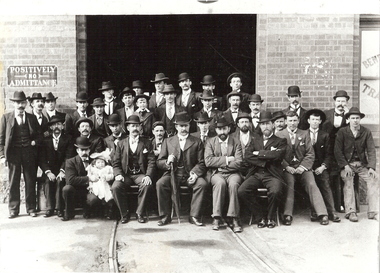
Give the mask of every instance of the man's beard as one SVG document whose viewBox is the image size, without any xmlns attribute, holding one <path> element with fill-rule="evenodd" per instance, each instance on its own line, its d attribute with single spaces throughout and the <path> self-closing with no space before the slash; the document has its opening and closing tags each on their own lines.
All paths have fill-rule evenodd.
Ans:
<svg viewBox="0 0 380 273">
<path fill-rule="evenodd" d="M 240 131 L 244 132 L 242 133 L 247 133 L 249 129 L 248 126 L 242 126 L 244 127 L 240 128 Z"/>
<path fill-rule="evenodd" d="M 225 134 L 219 134 L 218 137 L 223 141 L 225 141 L 227 139 L 227 135 Z"/>
</svg>

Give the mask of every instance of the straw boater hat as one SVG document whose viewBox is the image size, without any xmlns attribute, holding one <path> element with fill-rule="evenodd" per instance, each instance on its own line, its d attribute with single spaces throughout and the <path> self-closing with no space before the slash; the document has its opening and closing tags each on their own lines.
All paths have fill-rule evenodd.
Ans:
<svg viewBox="0 0 380 273">
<path fill-rule="evenodd" d="M 81 137 L 77 137 L 74 146 L 81 149 L 89 149 L 91 145 L 91 144 L 88 138 L 86 137 L 85 137 L 79 136 Z"/>
<path fill-rule="evenodd" d="M 355 107 L 352 107 L 349 111 L 349 112 L 345 114 L 345 118 L 347 119 L 351 116 L 350 115 L 356 114 L 354 115 L 358 115 L 362 118 L 366 117 L 365 116 L 365 114 L 360 112 L 359 108 Z"/>
<path fill-rule="evenodd" d="M 178 112 L 180 113 L 176 113 L 175 116 L 174 124 L 179 125 L 186 125 L 190 123 L 191 121 L 191 119 L 187 112 Z"/>
<path fill-rule="evenodd" d="M 338 90 L 333 98 L 335 101 L 337 97 L 345 97 L 347 98 L 347 102 L 350 98 L 350 97 L 346 91 L 344 90 L 339 90 L 339 92 Z"/>
<path fill-rule="evenodd" d="M 326 116 L 324 112 L 322 110 L 318 109 L 310 109 L 312 110 L 308 110 L 305 114 L 305 120 L 308 120 L 311 115 L 316 114 L 316 115 L 321 117 L 322 123 L 326 120 Z"/>
<path fill-rule="evenodd" d="M 162 73 L 159 73 L 155 75 L 155 79 L 150 81 L 153 83 L 158 82 L 165 80 L 169 80 L 169 78 L 164 75 L 166 74 Z"/>
<path fill-rule="evenodd" d="M 115 88 L 116 87 L 112 85 L 110 81 L 105 81 L 107 82 L 102 82 L 102 87 L 97 90 L 104 92 L 102 91 L 105 91 L 110 90 Z"/>
<path fill-rule="evenodd" d="M 10 98 L 11 101 L 26 101 L 27 99 L 27 97 L 26 97 L 24 92 L 22 91 L 15 91 L 13 94 L 13 98 Z"/>
</svg>

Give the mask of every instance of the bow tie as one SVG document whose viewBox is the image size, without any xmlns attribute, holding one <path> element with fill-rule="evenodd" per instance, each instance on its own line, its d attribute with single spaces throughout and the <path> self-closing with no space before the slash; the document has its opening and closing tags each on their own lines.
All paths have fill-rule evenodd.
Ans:
<svg viewBox="0 0 380 273">
<path fill-rule="evenodd" d="M 133 144 L 137 143 L 139 139 L 138 138 L 136 139 L 131 139 L 131 144 Z"/>
<path fill-rule="evenodd" d="M 237 115 L 238 111 L 231 111 L 231 113 L 236 113 Z"/>
<path fill-rule="evenodd" d="M 159 146 L 163 143 L 161 142 L 156 143 L 157 146 Z"/>
<path fill-rule="evenodd" d="M 113 136 L 114 138 L 114 140 L 120 140 L 121 136 Z"/>
<path fill-rule="evenodd" d="M 258 119 L 260 118 L 256 115 L 252 116 L 252 119 Z"/>
<path fill-rule="evenodd" d="M 186 138 L 179 138 L 179 141 L 186 141 Z"/>
<path fill-rule="evenodd" d="M 335 112 L 334 115 L 335 116 L 339 116 L 344 117 L 344 112 L 340 114 Z"/>
</svg>

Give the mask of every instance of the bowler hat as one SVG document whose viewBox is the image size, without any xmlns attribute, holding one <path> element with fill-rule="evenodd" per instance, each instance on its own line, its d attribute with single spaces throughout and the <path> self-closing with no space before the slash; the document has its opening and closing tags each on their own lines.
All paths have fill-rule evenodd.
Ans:
<svg viewBox="0 0 380 273">
<path fill-rule="evenodd" d="M 263 111 L 260 115 L 258 123 L 262 123 L 270 121 L 273 121 L 273 117 L 271 112 L 267 111 Z"/>
<path fill-rule="evenodd" d="M 173 86 L 172 84 L 165 84 L 163 91 L 159 92 L 163 94 L 168 93 L 177 93 L 177 92 Z"/>
<path fill-rule="evenodd" d="M 149 102 L 150 97 L 144 94 L 141 94 L 137 95 L 134 99 L 134 103 L 136 103 L 139 98 L 144 98 L 148 101 L 146 102 Z"/>
<path fill-rule="evenodd" d="M 41 99 L 45 101 L 46 98 L 41 95 L 43 94 L 39 93 L 33 93 L 31 97 L 28 97 L 28 99 L 31 103 L 33 100 L 40 99 Z"/>
<path fill-rule="evenodd" d="M 238 123 L 239 120 L 243 118 L 245 118 L 249 119 L 250 122 L 252 119 L 252 118 L 248 113 L 242 112 L 240 113 L 238 113 L 238 115 L 236 119 L 235 118 L 235 123 Z"/>
<path fill-rule="evenodd" d="M 212 75 L 205 75 L 203 78 L 202 82 L 199 82 L 203 85 L 207 85 L 214 84 L 215 82 L 215 80 L 214 80 Z"/>
<path fill-rule="evenodd" d="M 337 97 L 346 97 L 348 101 L 350 98 L 350 97 L 346 91 L 344 90 L 339 90 L 339 92 L 338 90 L 333 98 L 335 101 Z"/>
<path fill-rule="evenodd" d="M 76 125 L 77 129 L 82 122 L 87 122 L 89 123 L 91 128 L 93 128 L 93 121 L 90 119 L 86 117 L 80 117 L 75 123 L 75 127 Z"/>
<path fill-rule="evenodd" d="M 232 78 L 237 77 L 238 77 L 242 80 L 243 79 L 243 75 L 242 74 L 238 72 L 236 72 L 232 73 L 232 74 L 228 76 L 227 80 L 227 84 L 229 85 Z"/>
<path fill-rule="evenodd" d="M 312 110 L 308 110 L 305 114 L 305 120 L 308 120 L 309 119 L 311 115 L 320 116 L 322 123 L 326 120 L 326 116 L 325 114 L 322 110 L 318 109 L 310 109 Z"/>
<path fill-rule="evenodd" d="M 88 101 L 88 97 L 87 92 L 83 91 L 79 92 L 76 95 L 76 101 L 79 102 L 86 102 Z"/>
<path fill-rule="evenodd" d="M 107 124 L 110 125 L 116 125 L 121 123 L 121 120 L 118 114 L 114 113 L 112 114 L 108 117 Z"/>
<path fill-rule="evenodd" d="M 186 72 L 184 72 L 180 74 L 178 78 L 178 82 L 184 81 L 185 80 L 190 79 L 190 77 L 188 73 Z"/>
<path fill-rule="evenodd" d="M 10 98 L 11 101 L 26 101 L 27 99 L 27 97 L 26 97 L 24 92 L 22 91 L 15 91 L 13 94 L 13 98 Z"/>
<path fill-rule="evenodd" d="M 143 86 L 141 81 L 140 80 L 136 80 L 132 82 L 132 88 L 142 88 Z"/>
<path fill-rule="evenodd" d="M 228 120 L 223 116 L 221 117 L 220 117 L 216 120 L 215 125 L 215 127 L 219 128 L 227 126 L 229 126 L 232 122 Z"/>
<path fill-rule="evenodd" d="M 139 124 L 141 123 L 140 119 L 138 115 L 132 114 L 134 115 L 129 116 L 125 123 L 126 124 Z"/>
<path fill-rule="evenodd" d="M 283 111 L 277 111 L 273 113 L 273 122 L 280 118 L 286 118 L 286 116 Z"/>
<path fill-rule="evenodd" d="M 261 103 L 265 100 L 262 100 L 261 96 L 257 94 L 254 94 L 250 96 L 248 102 L 261 102 Z"/>
<path fill-rule="evenodd" d="M 77 137 L 74 146 L 75 144 L 75 147 L 82 149 L 89 149 L 91 145 L 91 144 L 88 138 L 87 137 L 79 136 L 81 137 Z"/>
<path fill-rule="evenodd" d="M 58 122 L 62 122 L 63 123 L 65 122 L 65 118 L 61 116 L 55 115 L 54 115 L 47 124 L 49 126 L 50 126 Z"/>
<path fill-rule="evenodd" d="M 94 102 L 90 105 L 93 106 L 105 106 L 105 105 L 104 101 L 100 98 L 96 98 L 92 101 Z"/>
<path fill-rule="evenodd" d="M 232 96 L 239 96 L 241 100 L 243 96 L 244 95 L 240 92 L 233 92 L 235 91 L 228 93 L 227 95 L 227 99 L 228 99 Z"/>
<path fill-rule="evenodd" d="M 164 75 L 166 74 L 162 73 L 159 73 L 155 75 L 155 79 L 150 81 L 153 83 L 158 82 L 165 80 L 169 80 L 169 78 Z"/>
<path fill-rule="evenodd" d="M 122 99 L 125 94 L 129 94 L 133 96 L 134 97 L 136 96 L 136 92 L 132 90 L 128 87 L 125 87 L 121 93 L 119 95 L 119 99 L 121 99 L 122 101 Z"/>
<path fill-rule="evenodd" d="M 178 112 L 180 113 L 176 113 L 175 116 L 174 124 L 179 125 L 186 125 L 190 123 L 191 121 L 191 119 L 187 112 Z"/>
<path fill-rule="evenodd" d="M 365 114 L 360 112 L 359 108 L 355 107 L 352 107 L 349 111 L 349 112 L 345 114 L 345 118 L 347 119 L 351 116 L 350 115 L 354 114 L 356 115 L 360 115 L 361 118 L 364 118 L 365 116 Z"/>
<path fill-rule="evenodd" d="M 53 92 L 48 92 L 50 93 L 45 93 L 45 101 L 50 101 L 58 99 L 58 97 L 56 97 L 51 93 Z"/>
<path fill-rule="evenodd" d="M 290 86 L 289 85 L 287 94 L 288 96 L 291 95 L 299 95 L 300 97 L 301 93 L 300 88 L 297 86 Z"/>
<path fill-rule="evenodd" d="M 102 82 L 102 87 L 97 90 L 102 91 L 110 90 L 115 88 L 111 83 L 110 81 L 105 81 L 107 82 Z"/>
<path fill-rule="evenodd" d="M 212 92 L 211 90 L 204 90 L 202 94 L 199 95 L 200 100 L 201 99 L 206 99 L 204 100 L 210 99 L 214 99 L 215 97 Z"/>
<path fill-rule="evenodd" d="M 165 127 L 165 126 L 164 122 L 161 121 L 157 121 L 152 124 L 152 129 L 153 129 L 158 126 L 160 126 Z"/>
<path fill-rule="evenodd" d="M 195 122 L 207 122 L 211 120 L 213 118 L 210 118 L 206 112 L 202 112 L 204 113 L 201 113 L 196 117 L 194 119 Z"/>
</svg>

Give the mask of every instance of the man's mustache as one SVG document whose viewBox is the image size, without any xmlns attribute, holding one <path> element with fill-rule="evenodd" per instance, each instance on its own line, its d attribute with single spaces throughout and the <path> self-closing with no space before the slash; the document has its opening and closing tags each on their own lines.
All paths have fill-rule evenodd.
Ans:
<svg viewBox="0 0 380 273">
<path fill-rule="evenodd" d="M 85 129 L 81 132 L 88 132 L 86 133 L 90 132 L 86 129 Z"/>
<path fill-rule="evenodd" d="M 139 130 L 135 129 L 137 130 L 133 130 L 132 133 L 139 133 Z"/>
</svg>

